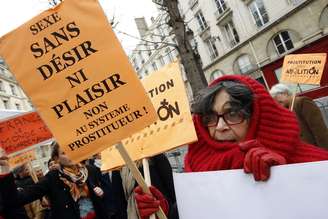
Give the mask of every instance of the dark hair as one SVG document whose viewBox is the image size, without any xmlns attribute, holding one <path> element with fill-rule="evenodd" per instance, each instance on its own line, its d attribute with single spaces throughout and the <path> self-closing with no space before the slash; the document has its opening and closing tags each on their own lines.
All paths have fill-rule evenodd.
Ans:
<svg viewBox="0 0 328 219">
<path fill-rule="evenodd" d="M 55 141 L 51 143 L 52 151 L 51 156 L 51 160 L 56 160 L 59 156 L 59 146 L 57 142 Z"/>
<path fill-rule="evenodd" d="M 252 112 L 253 94 L 251 90 L 245 85 L 237 81 L 228 80 L 226 81 L 222 81 L 215 85 L 206 88 L 200 91 L 199 95 L 197 96 L 192 108 L 192 112 L 202 115 L 207 115 L 213 113 L 212 107 L 213 107 L 215 97 L 217 93 L 223 89 L 230 95 L 230 100 L 233 108 L 242 109 L 244 114 L 246 118 L 250 118 Z"/>
<path fill-rule="evenodd" d="M 25 165 L 27 164 L 23 164 L 19 166 L 14 168 L 13 171 L 12 171 L 15 178 L 19 178 L 19 174 L 23 172 L 25 168 Z"/>
<path fill-rule="evenodd" d="M 54 161 L 52 158 L 50 158 L 47 163 L 48 167 L 50 166 L 50 163 Z"/>
</svg>

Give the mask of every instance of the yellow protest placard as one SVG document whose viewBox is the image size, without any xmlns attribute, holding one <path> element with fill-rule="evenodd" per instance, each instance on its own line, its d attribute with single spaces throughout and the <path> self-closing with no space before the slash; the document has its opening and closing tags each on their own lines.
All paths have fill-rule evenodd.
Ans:
<svg viewBox="0 0 328 219">
<path fill-rule="evenodd" d="M 70 0 L 63 2 L 53 9 L 48 10 L 40 14 L 0 39 L 0 54 L 5 60 L 16 77 L 19 83 L 30 98 L 40 115 L 47 125 L 62 148 L 72 160 L 79 161 L 89 157 L 93 154 L 99 152 L 147 126 L 155 121 L 156 113 L 145 91 L 106 18 L 98 2 L 94 0 Z"/>
<path fill-rule="evenodd" d="M 307 84 L 319 84 L 322 76 L 327 56 L 327 53 L 314 53 L 310 54 L 294 54 L 285 56 L 283 64 L 281 79 L 282 82 L 292 83 Z"/>
<path fill-rule="evenodd" d="M 123 144 L 129 153 L 133 160 L 137 160 L 155 155 L 172 149 L 179 146 L 196 141 L 197 138 L 193 123 L 188 100 L 178 63 L 172 63 L 147 77 L 143 80 L 143 84 L 149 95 L 159 117 L 156 122 L 143 130 L 122 141 Z M 119 153 L 115 147 L 111 147 L 102 152 L 102 170 L 107 170 L 119 167 L 124 165 L 124 162 Z"/>
<path fill-rule="evenodd" d="M 30 150 L 32 151 L 29 151 L 15 155 L 15 156 L 10 157 L 8 161 L 11 168 L 14 168 L 28 162 L 36 159 L 36 155 L 34 150 Z"/>
</svg>

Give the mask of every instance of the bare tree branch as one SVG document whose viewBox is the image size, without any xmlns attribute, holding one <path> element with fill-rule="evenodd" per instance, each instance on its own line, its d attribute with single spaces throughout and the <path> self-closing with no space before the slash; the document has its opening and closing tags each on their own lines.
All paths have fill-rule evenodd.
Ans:
<svg viewBox="0 0 328 219">
<path fill-rule="evenodd" d="M 155 42 L 157 41 L 151 41 L 141 38 L 137 37 L 132 35 L 119 30 L 116 30 L 117 32 L 128 36 L 135 39 L 145 42 L 155 44 L 164 44 L 168 46 L 177 47 L 177 45 L 176 44 L 163 41 Z"/>
<path fill-rule="evenodd" d="M 144 49 L 135 49 L 131 51 L 135 51 L 138 52 L 141 51 L 139 52 L 145 51 L 149 52 L 150 51 L 155 51 L 160 50 L 168 46 L 166 45 L 164 45 L 157 48 L 149 49 L 142 50 Z"/>
<path fill-rule="evenodd" d="M 165 6 L 164 1 L 166 0 L 152 0 L 153 3 L 160 7 L 160 10 L 164 11 L 168 11 L 168 8 Z"/>
<path fill-rule="evenodd" d="M 49 4 L 49 5 L 53 7 L 62 2 L 62 0 L 48 0 Z"/>
<path fill-rule="evenodd" d="M 198 91 L 202 89 L 207 86 L 207 81 L 204 74 L 200 57 L 197 52 L 197 48 L 193 48 L 190 42 L 193 37 L 193 33 L 188 30 L 187 33 L 186 27 L 186 23 L 180 13 L 177 0 L 161 0 L 161 5 L 167 10 L 164 10 L 168 13 L 169 19 L 165 22 L 172 28 L 172 32 L 174 32 L 176 38 L 177 44 L 177 48 L 176 48 L 179 53 L 181 60 L 183 66 L 186 72 L 186 75 L 191 86 L 192 90 L 194 96 L 197 95 Z M 187 21 L 187 23 L 191 22 L 193 18 L 191 20 Z"/>
</svg>

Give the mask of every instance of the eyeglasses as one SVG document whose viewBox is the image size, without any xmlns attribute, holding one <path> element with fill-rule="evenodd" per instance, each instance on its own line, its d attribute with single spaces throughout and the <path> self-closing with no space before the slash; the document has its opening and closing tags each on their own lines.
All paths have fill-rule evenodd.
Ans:
<svg viewBox="0 0 328 219">
<path fill-rule="evenodd" d="M 236 111 L 231 110 L 221 114 L 219 114 L 214 112 L 210 114 L 202 116 L 202 121 L 205 126 L 210 127 L 217 126 L 218 123 L 220 118 L 222 117 L 225 123 L 229 125 L 234 125 L 242 123 L 245 119 L 246 117 L 242 110 Z"/>
</svg>

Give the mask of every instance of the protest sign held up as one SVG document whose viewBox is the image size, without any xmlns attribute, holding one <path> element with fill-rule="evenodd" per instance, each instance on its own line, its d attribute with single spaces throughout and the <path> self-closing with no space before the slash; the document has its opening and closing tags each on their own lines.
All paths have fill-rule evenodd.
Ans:
<svg viewBox="0 0 328 219">
<path fill-rule="evenodd" d="M 281 81 L 287 83 L 303 84 L 307 84 L 320 85 L 321 79 L 326 61 L 327 57 L 327 53 L 312 53 L 310 54 L 293 54 L 285 56 L 282 69 Z M 297 87 L 295 87 L 295 91 L 293 93 L 292 102 L 290 106 L 290 110 L 293 110 L 295 102 Z"/>
<path fill-rule="evenodd" d="M 31 98 L 32 102 L 62 148 L 69 157 L 76 162 L 84 159 L 100 151 L 152 123 L 156 118 L 156 114 L 152 105 L 112 30 L 103 11 L 97 1 L 85 1 L 71 0 L 64 1 L 59 5 L 42 13 L 0 39 L 0 55 L 4 57 L 10 68 L 27 95 Z"/>
<path fill-rule="evenodd" d="M 9 154 L 23 150 L 28 147 L 42 142 L 52 138 L 52 134 L 36 112 L 31 112 L 21 115 L 17 115 L 10 118 L 6 120 L 0 121 L 0 146 L 5 150 L 7 154 Z"/>
<path fill-rule="evenodd" d="M 197 219 L 201 218 L 212 219 L 222 218 L 227 219 L 247 218 L 258 219 L 267 219 L 271 218 L 288 219 L 312 218 L 319 219 L 324 219 L 328 217 L 328 210 L 325 204 L 328 197 L 328 192 L 326 188 L 328 181 L 328 177 L 325 173 L 328 168 L 328 161 L 305 163 L 277 166 L 272 168 L 272 175 L 268 182 L 255 182 L 250 175 L 246 175 L 243 170 L 228 170 L 174 174 L 175 189 L 176 193 L 180 219 Z"/>
<path fill-rule="evenodd" d="M 36 155 L 34 150 L 32 150 L 10 157 L 8 161 L 11 168 L 14 168 L 21 165 L 36 159 Z"/>
<path fill-rule="evenodd" d="M 196 141 L 197 139 L 196 133 L 193 124 L 188 101 L 184 85 L 178 63 L 172 63 L 143 79 L 143 84 L 150 97 L 158 115 L 158 120 L 153 124 L 147 127 L 143 130 L 122 141 L 123 144 L 133 159 L 137 160 L 155 155 L 185 144 Z M 103 165 L 102 169 L 105 170 L 112 169 L 124 165 L 124 162 L 119 153 L 114 147 L 111 147 L 102 152 Z"/>
<path fill-rule="evenodd" d="M 285 56 L 283 66 L 281 80 L 283 82 L 295 83 L 304 84 L 319 84 L 322 76 L 325 63 L 328 54 L 322 53 L 310 54 L 294 54 Z"/>
</svg>

